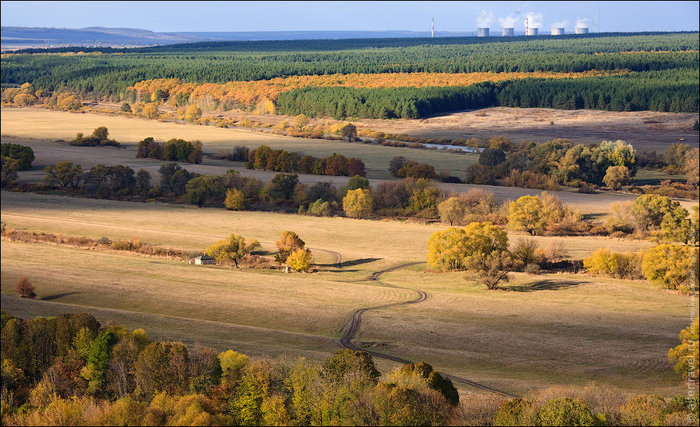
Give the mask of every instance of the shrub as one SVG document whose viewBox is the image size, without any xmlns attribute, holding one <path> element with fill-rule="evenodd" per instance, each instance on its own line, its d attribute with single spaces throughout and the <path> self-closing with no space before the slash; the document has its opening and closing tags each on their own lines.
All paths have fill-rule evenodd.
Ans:
<svg viewBox="0 0 700 427">
<path fill-rule="evenodd" d="M 548 261 L 553 262 L 559 262 L 568 255 L 567 254 L 562 241 L 556 240 L 549 243 L 549 244 L 545 249 L 545 257 Z"/>
<path fill-rule="evenodd" d="M 286 264 L 290 266 L 294 270 L 300 272 L 309 270 L 312 262 L 312 255 L 310 249 L 304 249 L 300 248 L 293 251 L 286 259 Z"/>
<path fill-rule="evenodd" d="M 214 244 L 207 248 L 205 252 L 210 256 L 214 257 L 218 263 L 234 262 L 237 267 L 238 265 L 238 260 L 242 257 L 256 249 L 260 246 L 259 242 L 256 240 L 249 242 L 241 236 L 231 233 L 229 237 Z"/>
<path fill-rule="evenodd" d="M 617 278 L 630 279 L 635 279 L 642 278 L 641 272 L 642 252 L 634 253 L 630 252 L 624 253 L 616 253 L 612 252 L 607 248 L 600 248 L 595 251 L 588 257 L 584 259 L 583 263 L 584 267 L 591 273 L 596 274 L 606 275 Z"/>
<path fill-rule="evenodd" d="M 31 147 L 18 144 L 2 143 L 0 145 L 1 155 L 2 159 L 9 158 L 17 161 L 17 170 L 26 170 L 31 169 L 31 165 L 35 158 L 35 156 Z"/>
<path fill-rule="evenodd" d="M 539 425 L 544 426 L 592 426 L 596 424 L 596 420 L 587 404 L 578 399 L 573 399 L 566 397 L 561 397 L 549 401 L 544 404 L 537 414 Z"/>
<path fill-rule="evenodd" d="M 645 277 L 650 281 L 668 289 L 687 291 L 694 287 L 697 287 L 698 275 L 698 249 L 685 246 L 669 244 L 662 244 L 647 250 L 642 261 L 642 271 Z"/>
<path fill-rule="evenodd" d="M 226 195 L 224 203 L 226 209 L 231 210 L 244 210 L 246 207 L 246 201 L 245 194 L 241 190 L 235 189 L 228 189 Z"/>
<path fill-rule="evenodd" d="M 663 425 L 663 412 L 666 407 L 666 403 L 664 399 L 657 395 L 640 394 L 631 398 L 620 408 L 621 412 L 621 425 L 642 426 Z"/>
<path fill-rule="evenodd" d="M 534 239 L 518 238 L 515 242 L 513 247 L 511 250 L 511 254 L 514 260 L 524 267 L 532 264 L 536 265 L 543 261 L 541 255 L 541 251 L 538 251 L 539 247 L 537 243 Z"/>
<path fill-rule="evenodd" d="M 536 425 L 537 419 L 537 414 L 536 409 L 530 401 L 518 398 L 504 402 L 495 414 L 493 420 L 493 425 L 498 426 L 517 426 Z"/>
<path fill-rule="evenodd" d="M 276 255 L 276 259 L 279 263 L 283 263 L 289 256 L 293 252 L 299 249 L 304 249 L 305 243 L 295 232 L 291 231 L 284 231 L 281 235 L 279 240 L 275 244 L 278 250 L 278 254 Z"/>
<path fill-rule="evenodd" d="M 541 268 L 539 264 L 534 263 L 530 263 L 525 266 L 524 271 L 526 273 L 530 274 L 537 275 L 541 273 Z"/>
<path fill-rule="evenodd" d="M 680 332 L 679 337 L 681 344 L 669 350 L 668 357 L 671 362 L 675 362 L 674 366 L 674 370 L 680 374 L 684 380 L 690 377 L 694 378 L 696 383 L 700 378 L 699 359 L 700 361 L 699 331 L 699 317 L 696 316 L 692 324 Z"/>
<path fill-rule="evenodd" d="M 358 188 L 358 189 L 348 191 L 347 195 L 343 199 L 343 209 L 348 217 L 355 218 L 368 218 L 372 213 L 373 200 L 370 191 L 371 190 Z"/>
<path fill-rule="evenodd" d="M 23 278 L 18 279 L 15 285 L 15 291 L 19 294 L 21 298 L 25 298 L 34 299 L 36 295 L 34 287 L 30 280 L 26 277 L 21 277 Z"/>
<path fill-rule="evenodd" d="M 315 200 L 317 201 L 310 203 L 307 210 L 308 215 L 319 216 L 331 216 L 331 209 L 329 203 L 324 201 L 320 199 Z"/>
</svg>

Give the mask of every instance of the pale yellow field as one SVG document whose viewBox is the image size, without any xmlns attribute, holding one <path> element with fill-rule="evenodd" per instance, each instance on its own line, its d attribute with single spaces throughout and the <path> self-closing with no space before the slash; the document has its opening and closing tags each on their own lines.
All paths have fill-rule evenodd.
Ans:
<svg viewBox="0 0 700 427">
<path fill-rule="evenodd" d="M 8 227 L 90 237 L 133 238 L 160 245 L 199 250 L 231 232 L 261 240 L 268 251 L 283 230 L 295 230 L 313 250 L 321 271 L 312 275 L 196 266 L 177 261 L 103 250 L 87 250 L 42 243 L 2 242 L 2 307 L 17 314 L 30 315 L 82 310 L 92 311 L 102 321 L 112 320 L 144 328 L 155 336 L 233 348 L 255 356 L 278 354 L 303 355 L 320 361 L 339 347 L 335 340 L 355 309 L 415 298 L 413 291 L 381 287 L 381 283 L 360 281 L 373 272 L 403 263 L 424 261 L 428 236 L 445 226 L 387 221 L 373 221 L 203 209 L 186 206 L 131 203 L 2 192 L 2 220 Z M 610 280 L 587 275 L 550 274 L 538 276 L 514 273 L 505 290 L 487 291 L 465 273 L 425 273 L 425 263 L 384 274 L 383 282 L 428 292 L 426 302 L 366 313 L 355 342 L 362 347 L 414 360 L 424 360 L 441 370 L 516 394 L 556 384 L 582 384 L 592 381 L 638 392 L 682 393 L 682 386 L 666 359 L 667 349 L 676 344 L 678 332 L 690 322 L 689 298 L 639 281 Z M 632 251 L 650 244 L 646 242 L 583 237 L 560 238 L 573 258 L 581 258 L 600 246 Z M 12 299 L 14 280 L 25 275 L 35 282 L 40 301 Z M 340 252 L 343 263 L 337 268 L 334 255 L 323 250 Z M 380 367 L 391 368 L 393 363 L 379 361 Z M 543 245 L 553 238 L 540 238 Z"/>
<path fill-rule="evenodd" d="M 439 170 L 448 170 L 456 176 L 463 177 L 466 166 L 476 160 L 474 156 L 432 151 L 296 138 L 269 135 L 236 129 L 225 129 L 187 124 L 163 123 L 151 120 L 127 118 L 94 114 L 78 114 L 40 109 L 10 109 L 4 108 L 0 117 L 2 128 L 2 141 L 23 144 L 31 146 L 36 156 L 32 170 L 19 172 L 21 182 L 39 182 L 43 176 L 43 167 L 65 160 L 80 164 L 86 169 L 99 164 L 118 164 L 148 171 L 156 183 L 159 178 L 158 170 L 163 162 L 154 159 L 135 159 L 135 145 L 145 134 L 164 140 L 175 136 L 187 139 L 201 139 L 205 145 L 205 150 L 214 153 L 221 149 L 229 149 L 236 145 L 257 146 L 263 144 L 294 151 L 301 151 L 324 157 L 335 152 L 362 158 L 367 165 L 368 176 L 372 185 L 377 185 L 389 178 L 387 167 L 390 159 L 400 155 L 413 160 L 431 163 Z M 608 192 L 585 194 L 569 191 L 556 191 L 556 195 L 565 203 L 585 214 L 600 216 L 608 213 L 611 203 L 634 199 L 636 195 Z M 222 175 L 229 169 L 234 169 L 246 176 L 253 176 L 266 181 L 271 180 L 275 173 L 258 170 L 248 170 L 239 162 L 205 159 L 202 165 L 181 164 L 186 170 L 203 174 Z M 66 141 L 74 138 L 77 132 L 88 132 L 101 125 L 107 125 L 112 137 L 126 144 L 126 149 L 107 147 L 76 147 L 67 145 Z M 528 195 L 540 194 L 540 190 L 498 186 L 438 183 L 442 191 L 458 193 L 474 188 L 479 188 L 493 193 L 496 200 L 500 202 Z M 346 185 L 348 178 L 312 175 L 299 175 L 300 182 L 308 185 L 321 181 L 333 182 L 337 186 Z M 688 209 L 698 202 L 680 201 Z M 65 142 L 54 142 L 61 138 Z"/>
<path fill-rule="evenodd" d="M 215 153 L 221 150 L 232 150 L 237 144 L 253 148 L 262 145 L 268 145 L 276 149 L 305 153 L 320 157 L 338 153 L 351 157 L 358 157 L 365 162 L 369 176 L 376 178 L 389 178 L 388 167 L 389 161 L 396 156 L 403 156 L 411 160 L 433 164 L 437 170 L 447 170 L 456 175 L 463 175 L 466 167 L 476 161 L 476 156 L 425 150 L 388 147 L 364 144 L 271 135 L 240 129 L 228 129 L 190 124 L 168 123 L 145 119 L 121 117 L 94 113 L 88 114 L 73 113 L 33 108 L 3 108 L 0 120 L 3 142 L 6 138 L 13 139 L 61 140 L 68 141 L 74 139 L 78 131 L 89 135 L 96 127 L 105 126 L 109 129 L 109 137 L 134 148 L 139 141 L 150 136 L 159 141 L 165 141 L 172 138 L 182 138 L 188 140 L 202 140 L 205 152 Z M 136 152 L 130 152 L 133 157 Z"/>
</svg>

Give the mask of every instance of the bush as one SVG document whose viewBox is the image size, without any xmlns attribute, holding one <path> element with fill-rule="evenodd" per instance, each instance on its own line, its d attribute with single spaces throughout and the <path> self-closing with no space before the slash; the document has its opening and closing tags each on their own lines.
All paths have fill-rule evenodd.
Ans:
<svg viewBox="0 0 700 427">
<path fill-rule="evenodd" d="M 561 397 L 546 402 L 538 412 L 537 416 L 539 421 L 538 425 L 545 426 L 592 426 L 596 424 L 596 420 L 587 404 L 578 399 L 573 399 L 566 397 Z"/>
<path fill-rule="evenodd" d="M 537 415 L 535 407 L 530 401 L 520 398 L 504 402 L 495 414 L 493 420 L 493 425 L 498 426 L 517 426 L 536 425 L 537 419 Z"/>
<path fill-rule="evenodd" d="M 615 278 L 630 279 L 638 279 L 643 277 L 641 273 L 642 256 L 642 252 L 634 253 L 630 252 L 624 253 L 616 253 L 612 252 L 607 248 L 600 248 L 595 251 L 583 261 L 584 268 L 590 273 L 610 276 Z"/>
<path fill-rule="evenodd" d="M 35 158 L 35 156 L 31 147 L 18 144 L 0 143 L 1 155 L 2 159 L 9 158 L 17 161 L 17 170 L 26 170 L 31 169 L 31 165 Z"/>
<path fill-rule="evenodd" d="M 640 394 L 629 399 L 621 408 L 621 425 L 644 426 L 663 425 L 663 412 L 666 407 L 666 402 L 662 397 L 655 395 Z"/>
<path fill-rule="evenodd" d="M 541 273 L 541 268 L 539 264 L 534 263 L 530 263 L 525 266 L 524 271 L 526 273 L 530 274 L 537 275 Z"/>
<path fill-rule="evenodd" d="M 689 291 L 693 286 L 697 288 L 698 274 L 698 248 L 693 248 L 686 246 L 667 244 L 662 244 L 647 250 L 642 261 L 642 271 L 646 279 L 665 288 L 684 291 Z"/>
<path fill-rule="evenodd" d="M 308 214 L 314 216 L 331 216 L 331 209 L 329 203 L 324 201 L 318 198 L 316 201 L 309 204 L 307 211 Z"/>
<path fill-rule="evenodd" d="M 244 210 L 246 207 L 246 201 L 245 194 L 241 191 L 237 189 L 228 189 L 224 203 L 226 209 L 231 210 Z"/>
<path fill-rule="evenodd" d="M 343 199 L 343 209 L 348 217 L 355 218 L 368 218 L 372 213 L 373 200 L 369 189 L 357 189 L 348 191 L 347 195 Z"/>
<path fill-rule="evenodd" d="M 15 291 L 19 294 L 21 298 L 25 298 L 34 299 L 36 295 L 34 287 L 30 280 L 26 277 L 21 277 L 23 278 L 18 279 L 15 285 Z"/>
<path fill-rule="evenodd" d="M 301 248 L 293 251 L 286 259 L 286 264 L 290 266 L 294 270 L 300 272 L 309 270 L 312 262 L 312 255 L 310 250 Z"/>
</svg>

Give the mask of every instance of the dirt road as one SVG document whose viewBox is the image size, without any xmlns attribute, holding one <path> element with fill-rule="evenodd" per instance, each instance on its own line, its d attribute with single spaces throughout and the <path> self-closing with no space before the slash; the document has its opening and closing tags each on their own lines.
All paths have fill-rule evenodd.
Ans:
<svg viewBox="0 0 700 427">
<path fill-rule="evenodd" d="M 376 272 L 372 273 L 365 281 L 374 281 L 383 286 L 398 289 L 412 290 L 417 294 L 416 298 L 410 300 L 378 306 L 359 309 L 353 312 L 350 322 L 343 328 L 345 332 L 343 336 L 340 340 L 340 344 L 349 349 L 355 351 L 364 351 L 375 357 L 382 358 L 396 362 L 406 364 L 415 363 L 407 359 L 374 351 L 359 347 L 352 342 L 361 327 L 362 318 L 363 314 L 369 311 L 373 311 L 406 305 L 416 304 L 426 300 L 430 297 L 426 292 L 394 285 L 380 280 L 382 274 L 414 265 L 420 264 L 423 262 L 413 262 L 399 265 Z M 448 374 L 441 374 L 451 380 L 468 386 L 510 397 L 518 397 L 513 395 L 470 380 L 452 375 Z"/>
</svg>

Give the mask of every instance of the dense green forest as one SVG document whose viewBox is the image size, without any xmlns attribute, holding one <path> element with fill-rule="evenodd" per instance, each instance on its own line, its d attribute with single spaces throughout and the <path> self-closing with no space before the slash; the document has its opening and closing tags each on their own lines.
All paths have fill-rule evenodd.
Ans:
<svg viewBox="0 0 700 427">
<path fill-rule="evenodd" d="M 302 113 L 312 116 L 329 116 L 339 119 L 348 117 L 365 118 L 422 118 L 435 114 L 467 109 L 474 109 L 494 106 L 554 108 L 561 109 L 594 109 L 620 111 L 652 110 L 670 112 L 698 112 L 698 78 L 697 69 L 682 69 L 633 73 L 622 75 L 565 79 L 523 79 L 493 83 L 489 82 L 468 86 L 452 87 L 358 89 L 343 87 L 309 87 L 281 93 L 277 101 L 277 113 L 295 115 Z"/>
<path fill-rule="evenodd" d="M 73 90 L 84 96 L 122 100 L 126 88 L 141 80 L 160 78 L 179 78 L 187 82 L 221 82 L 247 80 L 257 80 L 297 75 L 406 72 L 480 72 L 541 71 L 578 72 L 590 70 L 619 70 L 644 71 L 688 68 L 698 70 L 698 33 L 674 33 L 658 35 L 622 35 L 599 37 L 569 37 L 558 39 L 541 37 L 533 39 L 515 38 L 511 40 L 467 38 L 422 39 L 350 40 L 204 43 L 136 49 L 125 49 L 113 54 L 87 55 L 35 54 L 3 55 L 1 82 L 6 85 L 30 82 L 38 89 L 49 91 L 64 89 Z"/>
</svg>

